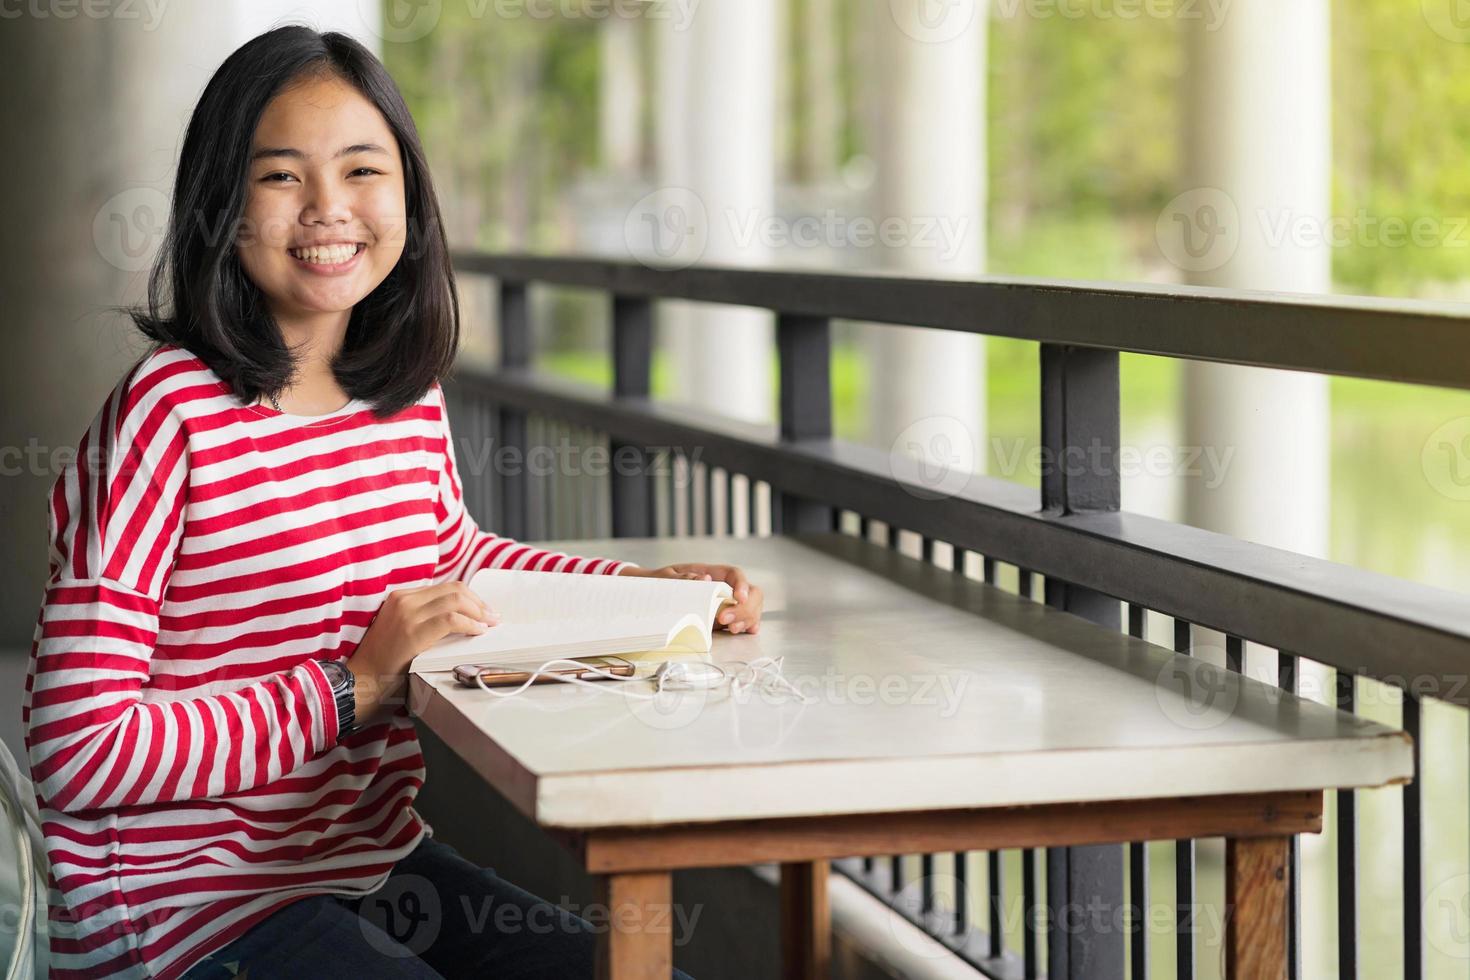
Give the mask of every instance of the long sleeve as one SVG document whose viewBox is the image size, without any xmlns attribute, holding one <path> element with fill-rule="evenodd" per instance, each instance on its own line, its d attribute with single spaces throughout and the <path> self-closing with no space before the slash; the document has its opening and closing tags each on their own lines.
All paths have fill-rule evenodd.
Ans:
<svg viewBox="0 0 1470 980">
<path fill-rule="evenodd" d="M 53 486 L 49 502 L 50 571 L 32 647 L 23 710 L 25 742 L 40 803 L 64 812 L 215 797 L 259 787 L 285 776 L 336 742 L 338 722 L 328 679 L 314 660 L 223 694 L 173 700 L 143 699 L 159 629 L 159 608 L 182 537 L 189 473 L 188 437 L 179 413 L 169 406 L 169 374 L 144 360 L 115 388 L 83 437 L 75 462 L 67 465 Z"/>
<path fill-rule="evenodd" d="M 468 580 L 480 568 L 501 568 L 542 571 L 616 575 L 625 567 L 639 567 L 630 562 L 606 558 L 576 556 L 561 552 L 544 550 L 480 529 L 464 505 L 455 449 L 442 387 L 436 386 L 436 400 L 442 424 L 442 448 L 438 455 L 440 481 L 436 514 L 438 520 L 439 562 L 434 581 Z"/>
</svg>

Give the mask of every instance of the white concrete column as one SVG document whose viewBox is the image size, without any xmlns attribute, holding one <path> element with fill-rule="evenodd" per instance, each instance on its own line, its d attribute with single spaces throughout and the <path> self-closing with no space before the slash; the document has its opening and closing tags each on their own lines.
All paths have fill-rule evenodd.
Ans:
<svg viewBox="0 0 1470 980">
<path fill-rule="evenodd" d="M 1200 285 L 1313 293 L 1331 290 L 1330 250 L 1311 239 L 1310 230 L 1324 230 L 1330 215 L 1331 144 L 1330 139 L 1329 0 L 1237 0 L 1211 25 L 1202 19 L 1182 21 L 1185 59 L 1183 114 L 1184 161 L 1183 192 L 1163 213 L 1158 235 L 1165 254 L 1185 271 L 1185 280 Z M 1183 478 L 1185 522 L 1236 537 L 1323 558 L 1329 550 L 1330 413 L 1328 380 L 1310 374 L 1184 361 L 1181 386 L 1184 445 L 1212 451 L 1224 465 L 1207 479 Z M 1330 839 L 1313 835 L 1303 839 L 1303 908 L 1333 909 Z M 1332 923 L 1322 915 L 1306 916 L 1303 943 L 1309 963 L 1318 962 Z M 1223 664 L 1226 640 L 1218 631 L 1194 628 L 1195 655 Z M 1253 676 L 1272 679 L 1272 657 L 1248 643 L 1245 669 Z M 1205 842 L 1199 851 L 1202 882 L 1219 873 L 1221 851 L 1216 842 Z M 1304 664 L 1302 690 L 1330 692 L 1329 670 Z"/>
<path fill-rule="evenodd" d="M 1328 0 L 1237 0 L 1219 20 L 1183 19 L 1186 54 L 1184 115 L 1185 193 L 1166 212 L 1160 234 L 1164 250 L 1195 284 L 1306 293 L 1328 292 L 1331 286 L 1331 255 L 1320 239 L 1330 217 L 1330 41 Z M 1328 550 L 1330 422 L 1327 378 L 1301 373 L 1187 362 L 1183 379 L 1184 443 L 1213 448 L 1225 463 L 1223 481 L 1213 490 L 1200 479 L 1186 480 L 1185 522 L 1259 542 L 1325 558 Z"/>
<path fill-rule="evenodd" d="M 879 104 L 871 150 L 877 165 L 872 218 L 900 232 L 900 238 L 885 249 L 885 265 L 916 277 L 972 278 L 984 272 L 987 190 L 985 140 L 987 2 L 949 4 L 940 16 L 924 2 L 875 4 L 872 25 Z M 983 337 L 929 329 L 897 329 L 873 326 L 866 329 L 872 389 L 872 441 L 878 447 L 905 451 L 929 463 L 985 470 L 985 350 Z M 933 458 L 936 452 L 950 453 L 950 459 Z"/>
<path fill-rule="evenodd" d="M 764 266 L 771 259 L 763 236 L 750 232 L 774 213 L 774 197 L 779 0 L 743 0 L 739 3 L 705 3 L 684 23 L 671 18 L 656 22 L 658 42 L 657 164 L 662 200 L 635 218 L 648 218 L 695 238 L 692 247 L 681 253 L 681 264 Z M 755 422 L 771 420 L 773 317 L 765 311 L 664 304 L 660 342 L 674 359 L 677 399 Z"/>
<path fill-rule="evenodd" d="M 626 180 L 637 178 L 642 166 L 642 129 L 643 91 L 641 68 L 643 61 L 643 20 L 614 13 L 602 25 L 599 41 L 600 47 L 599 122 L 603 169 L 611 176 Z"/>
<path fill-rule="evenodd" d="M 147 344 L 128 319 L 107 311 L 108 306 L 142 301 L 149 266 L 165 230 L 175 165 L 188 116 L 211 73 L 235 47 L 278 22 L 301 19 L 317 28 L 349 31 L 377 50 L 379 41 L 362 19 L 371 4 L 336 0 L 305 4 L 236 0 L 206 4 L 103 5 L 101 17 L 78 5 L 65 17 L 58 5 L 26 5 L 0 26 L 0 64 L 6 65 L 8 99 L 0 100 L 0 124 L 14 148 L 11 178 L 0 185 L 0 206 L 16 233 L 6 237 L 0 270 L 5 357 L 0 360 L 0 539 L 7 549 L 0 571 L 0 646 L 28 648 L 46 576 L 46 494 L 102 400 Z"/>
</svg>

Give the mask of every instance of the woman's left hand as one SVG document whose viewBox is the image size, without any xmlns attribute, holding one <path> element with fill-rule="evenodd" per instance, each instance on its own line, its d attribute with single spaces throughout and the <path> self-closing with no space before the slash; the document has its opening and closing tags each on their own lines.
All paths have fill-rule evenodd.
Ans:
<svg viewBox="0 0 1470 980">
<path fill-rule="evenodd" d="M 651 569 L 626 566 L 618 574 L 637 577 L 656 577 L 724 581 L 730 585 L 736 604 L 722 609 L 716 616 L 715 628 L 724 628 L 735 635 L 741 632 L 758 633 L 763 603 L 763 595 L 759 586 L 750 583 L 739 567 L 731 565 L 698 563 L 681 563 Z"/>
</svg>

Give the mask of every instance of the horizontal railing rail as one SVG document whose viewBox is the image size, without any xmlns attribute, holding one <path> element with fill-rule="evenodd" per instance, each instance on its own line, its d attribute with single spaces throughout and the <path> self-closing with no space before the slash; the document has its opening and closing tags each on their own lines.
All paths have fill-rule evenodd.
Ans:
<svg viewBox="0 0 1470 980">
<path fill-rule="evenodd" d="M 923 279 L 880 274 L 853 274 L 716 267 L 659 270 L 639 263 L 580 257 L 456 253 L 455 266 L 463 272 L 486 275 L 505 281 L 586 288 L 617 296 L 685 300 L 763 308 L 789 314 L 929 327 L 1055 344 L 1455 388 L 1470 388 L 1470 323 L 1463 305 L 1417 300 L 1283 294 L 1202 287 L 1128 285 L 1013 277 L 986 277 L 970 280 Z"/>
</svg>

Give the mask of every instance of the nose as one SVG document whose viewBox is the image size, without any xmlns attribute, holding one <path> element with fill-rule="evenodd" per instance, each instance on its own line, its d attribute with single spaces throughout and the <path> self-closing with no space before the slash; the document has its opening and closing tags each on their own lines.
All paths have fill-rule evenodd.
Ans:
<svg viewBox="0 0 1470 980">
<path fill-rule="evenodd" d="M 347 188 L 341 186 L 339 182 L 327 179 L 317 179 L 310 186 L 310 195 L 302 211 L 301 220 L 305 225 L 318 224 L 326 225 L 347 223 L 350 219 Z"/>
</svg>

